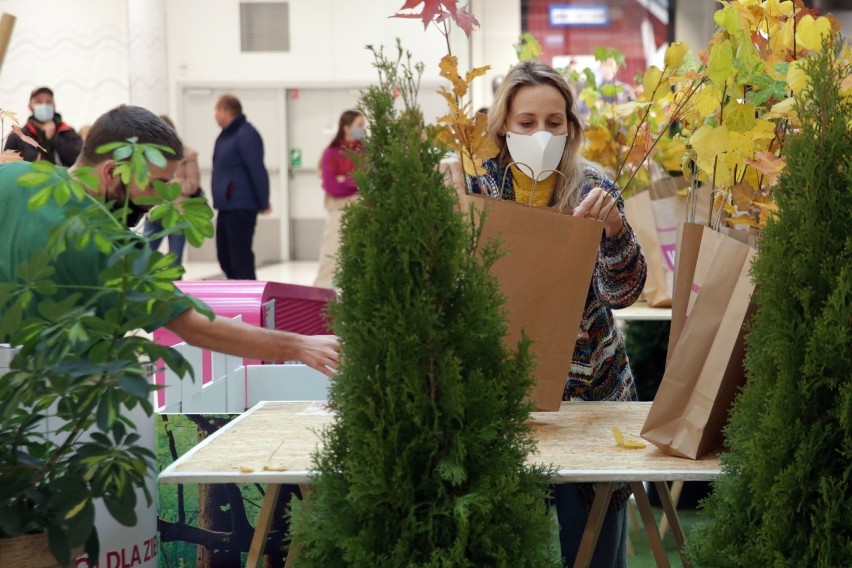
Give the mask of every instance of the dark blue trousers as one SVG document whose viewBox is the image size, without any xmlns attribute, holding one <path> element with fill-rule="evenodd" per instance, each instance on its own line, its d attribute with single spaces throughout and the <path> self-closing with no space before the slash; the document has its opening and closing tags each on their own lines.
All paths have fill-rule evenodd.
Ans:
<svg viewBox="0 0 852 568">
<path fill-rule="evenodd" d="M 585 505 L 575 489 L 575 483 L 555 484 L 553 498 L 556 508 L 560 530 L 559 535 L 563 566 L 573 567 L 588 517 Z M 606 514 L 599 538 L 591 562 L 591 568 L 627 568 L 627 536 L 626 505 Z"/>
<path fill-rule="evenodd" d="M 252 247 L 258 212 L 254 210 L 219 210 L 217 215 L 216 232 L 217 257 L 222 270 L 228 279 L 256 280 L 255 267 L 255 258 Z"/>
</svg>

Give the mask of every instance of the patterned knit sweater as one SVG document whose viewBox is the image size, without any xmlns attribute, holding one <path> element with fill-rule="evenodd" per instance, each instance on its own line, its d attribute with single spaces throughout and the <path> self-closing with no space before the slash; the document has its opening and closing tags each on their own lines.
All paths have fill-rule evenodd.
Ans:
<svg viewBox="0 0 852 568">
<path fill-rule="evenodd" d="M 623 336 L 615 323 L 611 310 L 629 306 L 637 300 L 644 286 L 646 275 L 646 264 L 633 231 L 624 217 L 623 200 L 619 199 L 617 207 L 622 216 L 623 228 L 615 237 L 602 236 L 599 254 L 586 300 L 585 307 L 562 400 L 611 401 L 626 401 L 637 400 L 635 384 L 628 362 Z M 511 172 L 504 177 L 504 169 L 493 159 L 482 162 L 486 171 L 485 175 L 467 178 L 468 190 L 474 193 L 486 193 L 495 198 L 502 195 L 503 199 L 514 200 L 515 196 Z M 620 188 L 610 179 L 591 164 L 585 163 L 581 193 L 583 197 L 595 187 L 600 187 L 615 196 Z M 610 511 L 622 507 L 631 493 L 626 485 L 620 485 L 614 493 L 610 505 Z M 575 485 L 588 511 L 594 498 L 593 484 L 583 483 Z"/>
</svg>

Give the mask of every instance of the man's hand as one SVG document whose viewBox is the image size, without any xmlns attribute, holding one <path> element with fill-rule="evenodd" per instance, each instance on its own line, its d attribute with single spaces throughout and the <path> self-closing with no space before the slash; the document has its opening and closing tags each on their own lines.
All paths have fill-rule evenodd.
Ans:
<svg viewBox="0 0 852 568">
<path fill-rule="evenodd" d="M 260 212 L 261 215 L 270 215 L 272 212 L 272 207 L 271 202 L 267 207 L 267 208 L 261 211 Z"/>
<path fill-rule="evenodd" d="M 300 343 L 297 347 L 296 359 L 331 378 L 335 376 L 339 362 L 339 342 L 337 337 L 332 335 L 318 335 L 316 336 L 300 336 Z"/>
<path fill-rule="evenodd" d="M 54 121 L 50 121 L 45 123 L 42 123 L 41 127 L 47 139 L 52 139 L 56 131 L 56 125 Z"/>
</svg>

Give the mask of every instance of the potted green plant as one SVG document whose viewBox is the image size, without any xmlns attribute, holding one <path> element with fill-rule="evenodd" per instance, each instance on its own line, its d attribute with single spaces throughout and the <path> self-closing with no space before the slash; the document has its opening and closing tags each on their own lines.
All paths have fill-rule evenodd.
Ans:
<svg viewBox="0 0 852 568">
<path fill-rule="evenodd" d="M 30 211 L 54 202 L 66 210 L 66 219 L 50 232 L 47 248 L 15 268 L 15 277 L 0 283 L 0 341 L 16 346 L 17 352 L 0 379 L 0 542 L 0 559 L 5 546 L 26 535 L 42 543 L 26 543 L 28 567 L 42 561 L 32 556 L 39 547 L 50 549 L 53 565 L 67 566 L 74 552 L 83 548 L 90 558 L 97 558 L 100 545 L 94 522 L 96 500 L 102 500 L 117 523 L 135 525 L 136 492 L 153 473 L 155 455 L 138 444 L 139 434 L 123 412 L 141 406 L 149 416 L 153 411 L 148 366 L 159 359 L 181 376 L 192 372 L 187 362 L 175 351 L 134 332 L 140 328 L 153 329 L 178 304 L 213 315 L 199 300 L 176 294 L 173 281 L 184 269 L 172 266 L 172 257 L 151 250 L 145 238 L 128 230 L 126 221 L 132 214 L 130 200 L 119 203 L 105 202 L 94 189 L 98 183 L 90 167 L 70 170 L 39 161 L 17 178 L 17 184 L 30 191 Z M 152 180 L 150 165 L 164 167 L 172 149 L 131 139 L 99 147 L 99 153 L 111 152 L 122 183 L 154 188 L 157 196 L 135 200 L 139 204 L 155 206 L 150 215 L 162 220 L 167 232 L 182 231 L 195 246 L 212 233 L 212 211 L 203 199 L 189 199 L 178 204 L 179 184 Z M 109 259 L 99 278 L 100 286 L 85 290 L 69 289 L 54 266 L 69 254 L 93 246 Z"/>
</svg>

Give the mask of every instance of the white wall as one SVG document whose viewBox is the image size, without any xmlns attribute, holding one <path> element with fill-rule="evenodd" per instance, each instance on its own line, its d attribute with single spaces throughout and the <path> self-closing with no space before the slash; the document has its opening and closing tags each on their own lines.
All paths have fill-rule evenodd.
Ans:
<svg viewBox="0 0 852 568">
<path fill-rule="evenodd" d="M 18 118 L 22 123 L 30 114 L 27 108 L 30 92 L 36 87 L 45 85 L 54 89 L 57 109 L 74 128 L 91 122 L 105 110 L 130 100 L 128 23 L 128 3 L 124 1 L 94 0 L 1 0 L 0 11 L 16 16 L 16 22 L 0 77 L 0 106 L 19 113 Z"/>
<path fill-rule="evenodd" d="M 484 77 L 476 79 L 474 85 L 474 109 L 493 103 L 492 82 L 497 76 L 504 76 L 511 67 L 518 62 L 513 45 L 517 43 L 521 34 L 521 0 L 472 0 L 469 7 L 480 23 L 480 29 L 474 32 L 470 41 L 473 68 L 487 65 L 491 68 Z"/>
<path fill-rule="evenodd" d="M 438 80 L 438 62 L 446 49 L 443 36 L 432 26 L 427 32 L 417 20 L 389 18 L 404 3 L 400 0 L 290 0 L 291 36 L 289 53 L 239 53 L 239 0 L 19 0 L 0 0 L 0 11 L 14 15 L 17 20 L 0 77 L 0 107 L 17 112 L 23 121 L 28 115 L 27 105 L 31 89 L 46 84 L 55 90 L 57 109 L 74 128 L 93 121 L 103 112 L 121 103 L 139 104 L 159 113 L 177 113 L 178 84 L 214 84 L 221 87 L 272 86 L 294 87 L 356 85 L 374 82 L 377 76 L 365 44 L 392 46 L 398 36 L 416 60 L 426 64 L 424 80 Z M 469 65 L 468 41 L 458 30 L 452 37 L 453 50 L 460 58 L 463 69 Z"/>
<path fill-rule="evenodd" d="M 401 0 L 289 0 L 290 24 L 290 51 L 286 53 L 240 53 L 239 0 L 217 0 L 215 4 L 205 0 L 170 0 L 166 5 L 169 68 L 172 108 L 177 108 L 180 85 L 231 86 L 333 87 L 374 83 L 377 79 L 371 54 L 365 49 L 366 44 L 385 45 L 387 50 L 392 49 L 397 37 L 402 38 L 405 48 L 413 53 L 413 60 L 425 63 L 424 80 L 438 79 L 438 61 L 447 49 L 443 37 L 433 26 L 426 32 L 417 20 L 389 18 L 402 4 Z M 452 38 L 453 49 L 467 66 L 467 39 L 457 31 Z"/>
</svg>

